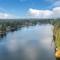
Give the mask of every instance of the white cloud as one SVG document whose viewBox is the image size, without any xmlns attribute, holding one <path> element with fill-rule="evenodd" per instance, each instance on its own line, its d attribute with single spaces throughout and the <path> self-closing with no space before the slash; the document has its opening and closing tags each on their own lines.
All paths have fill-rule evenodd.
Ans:
<svg viewBox="0 0 60 60">
<path fill-rule="evenodd" d="M 60 18 L 60 7 L 55 7 L 57 8 L 53 8 L 53 18 Z"/>
<path fill-rule="evenodd" d="M 0 12 L 0 19 L 13 19 L 17 18 L 17 17 L 11 14 L 5 13 Z"/>
<path fill-rule="evenodd" d="M 28 11 L 28 16 L 32 18 L 60 18 L 60 7 L 56 7 L 51 10 L 39 10 L 30 8 Z"/>
<path fill-rule="evenodd" d="M 39 10 L 30 8 L 28 12 L 28 15 L 33 18 L 50 18 L 52 13 L 52 11 L 48 10 Z"/>
</svg>

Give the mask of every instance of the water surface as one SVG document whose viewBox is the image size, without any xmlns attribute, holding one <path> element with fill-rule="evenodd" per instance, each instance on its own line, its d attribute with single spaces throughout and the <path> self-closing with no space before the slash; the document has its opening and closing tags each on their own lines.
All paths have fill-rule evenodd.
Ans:
<svg viewBox="0 0 60 60">
<path fill-rule="evenodd" d="M 13 32 L 6 33 L 8 34 L 3 38 L 1 39 L 0 44 L 0 60 L 55 60 L 54 52 L 54 48 L 53 35 L 53 26 L 49 24 L 44 24 L 46 25 L 39 25 L 27 27 L 22 27 L 20 30 Z"/>
</svg>

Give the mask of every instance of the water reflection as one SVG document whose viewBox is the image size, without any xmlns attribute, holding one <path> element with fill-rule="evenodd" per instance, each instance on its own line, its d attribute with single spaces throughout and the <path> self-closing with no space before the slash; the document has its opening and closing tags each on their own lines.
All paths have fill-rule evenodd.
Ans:
<svg viewBox="0 0 60 60">
<path fill-rule="evenodd" d="M 4 37 L 0 43 L 0 60 L 55 60 L 54 51 L 54 44 L 53 42 L 51 46 L 51 43 L 53 39 L 53 26 L 49 24 L 44 24 L 46 25 L 41 25 L 31 26 L 27 28 L 27 27 L 20 28 L 22 29 L 14 32 L 11 32 L 6 35 L 6 37 Z"/>
</svg>

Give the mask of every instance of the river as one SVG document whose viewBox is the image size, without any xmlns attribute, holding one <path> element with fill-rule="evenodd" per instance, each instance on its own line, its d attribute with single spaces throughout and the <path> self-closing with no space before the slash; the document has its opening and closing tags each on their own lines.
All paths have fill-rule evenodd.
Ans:
<svg viewBox="0 0 60 60">
<path fill-rule="evenodd" d="M 49 24 L 45 24 L 39 25 L 38 24 L 35 26 L 23 27 L 20 29 L 16 31 L 7 33 L 8 34 L 1 39 L 0 40 L 0 60 L 55 60 L 55 58 L 54 54 L 55 50 L 53 49 L 55 49 L 53 39 L 53 26 Z"/>
</svg>

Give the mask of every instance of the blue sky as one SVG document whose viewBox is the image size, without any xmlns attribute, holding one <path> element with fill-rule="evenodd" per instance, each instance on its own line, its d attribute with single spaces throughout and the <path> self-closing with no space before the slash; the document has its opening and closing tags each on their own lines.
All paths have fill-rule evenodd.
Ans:
<svg viewBox="0 0 60 60">
<path fill-rule="evenodd" d="M 31 7 L 31 9 L 44 10 L 50 10 L 54 8 L 55 7 L 59 7 L 60 5 L 60 3 L 57 2 L 60 2 L 59 0 L 0 0 L 0 12 L 2 13 L 6 13 L 14 15 L 20 17 L 26 17 L 27 13 Z M 56 3 L 56 4 L 55 5 L 55 3 Z"/>
</svg>

